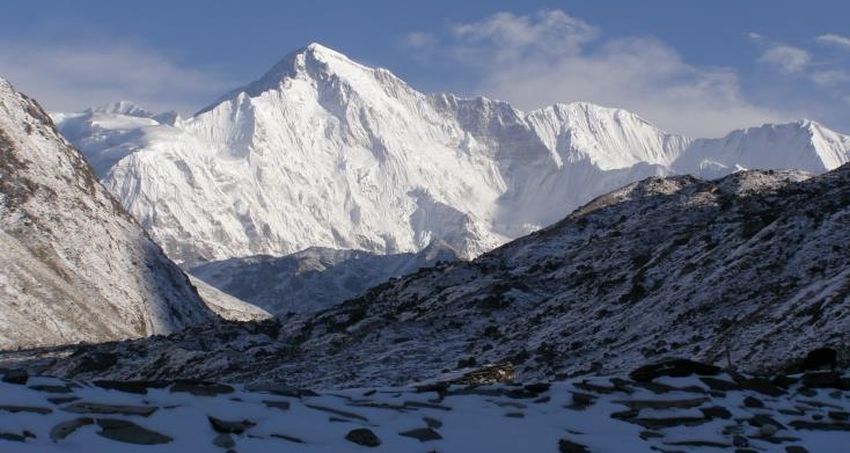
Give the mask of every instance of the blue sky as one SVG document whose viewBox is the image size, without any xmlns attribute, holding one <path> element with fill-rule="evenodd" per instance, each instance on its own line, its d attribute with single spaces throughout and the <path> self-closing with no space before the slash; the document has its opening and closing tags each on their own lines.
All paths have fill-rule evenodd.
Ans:
<svg viewBox="0 0 850 453">
<path fill-rule="evenodd" d="M 315 40 L 365 63 L 388 68 L 423 92 L 448 91 L 464 95 L 482 95 L 509 100 L 524 109 L 578 100 L 628 108 L 669 131 L 697 135 L 721 135 L 732 128 L 804 117 L 818 120 L 837 130 L 850 133 L 850 1 L 716 0 L 708 2 L 663 0 L 631 1 L 282 1 L 148 0 L 144 2 L 94 0 L 5 0 L 0 18 L 0 74 L 53 110 L 75 110 L 124 98 L 155 110 L 175 109 L 189 114 L 230 89 L 254 79 L 289 52 Z"/>
</svg>

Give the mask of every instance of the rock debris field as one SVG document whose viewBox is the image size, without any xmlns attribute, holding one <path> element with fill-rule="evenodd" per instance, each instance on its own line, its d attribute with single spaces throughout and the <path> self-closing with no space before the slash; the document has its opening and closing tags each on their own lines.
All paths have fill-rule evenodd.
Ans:
<svg viewBox="0 0 850 453">
<path fill-rule="evenodd" d="M 21 371 L 6 371 L 0 383 L 0 449 L 4 452 L 30 451 L 105 452 L 210 451 L 257 452 L 264 451 L 311 452 L 368 451 L 441 452 L 580 452 L 721 451 L 752 452 L 812 452 L 839 451 L 850 443 L 850 377 L 829 370 L 789 376 L 755 377 L 720 370 L 712 366 L 682 360 L 635 370 L 627 377 L 580 378 L 553 383 L 468 385 L 433 383 L 405 387 L 317 391 L 272 384 L 237 386 L 197 381 L 105 381 L 81 382 L 28 375 Z"/>
</svg>

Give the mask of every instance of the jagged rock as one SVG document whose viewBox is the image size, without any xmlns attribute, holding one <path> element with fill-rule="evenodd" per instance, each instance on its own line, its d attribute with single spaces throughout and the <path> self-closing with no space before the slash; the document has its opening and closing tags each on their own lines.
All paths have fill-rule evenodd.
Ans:
<svg viewBox="0 0 850 453">
<path fill-rule="evenodd" d="M 222 448 L 229 449 L 235 447 L 236 443 L 230 434 L 220 433 L 213 440 L 214 445 Z"/>
<path fill-rule="evenodd" d="M 26 370 L 9 370 L 4 373 L 2 378 L 2 382 L 13 384 L 21 385 L 25 385 L 27 383 L 29 376 Z"/>
<path fill-rule="evenodd" d="M 230 421 L 226 421 L 212 416 L 208 416 L 208 421 L 214 430 L 219 433 L 230 434 L 241 434 L 248 429 L 249 429 L 257 424 L 250 420 Z"/>
<path fill-rule="evenodd" d="M 356 444 L 368 447 L 377 447 L 381 445 L 381 441 L 369 428 L 359 428 L 350 431 L 345 437 L 345 439 Z"/>
<path fill-rule="evenodd" d="M 400 436 L 408 437 L 416 439 L 421 442 L 425 442 L 429 441 L 442 439 L 442 436 L 432 428 L 419 428 L 410 430 L 399 433 Z"/>
<path fill-rule="evenodd" d="M 560 439 L 558 442 L 559 453 L 589 453 L 590 450 L 585 446 L 575 442 L 565 439 Z"/>
<path fill-rule="evenodd" d="M 59 423 L 52 428 L 49 434 L 50 437 L 54 442 L 65 438 L 81 427 L 93 424 L 94 420 L 88 417 L 81 417 L 75 419 Z"/>
<path fill-rule="evenodd" d="M 827 347 L 823 347 L 809 352 L 801 364 L 801 371 L 812 371 L 827 368 L 833 370 L 837 367 L 837 353 L 835 349 Z"/>
<path fill-rule="evenodd" d="M 785 391 L 771 382 L 769 379 L 761 377 L 746 377 L 733 372 L 732 376 L 734 380 L 742 389 L 755 391 L 765 395 L 777 397 L 783 395 Z"/>
<path fill-rule="evenodd" d="M 157 411 L 159 407 L 147 405 L 143 406 L 135 405 L 118 405 L 98 403 L 88 402 L 74 402 L 63 407 L 63 410 L 74 413 L 91 414 L 109 414 L 132 415 L 138 415 L 147 417 Z"/>
<path fill-rule="evenodd" d="M 636 369 L 629 374 L 630 378 L 638 382 L 650 382 L 655 379 L 662 376 L 677 377 L 686 377 L 695 374 L 703 376 L 714 376 L 721 373 L 721 369 L 713 365 L 693 361 L 685 359 L 674 359 L 654 364 L 646 365 Z"/>
<path fill-rule="evenodd" d="M 142 427 L 130 421 L 117 419 L 97 419 L 97 423 L 102 429 L 97 434 L 103 437 L 120 442 L 143 445 L 150 445 L 165 444 L 171 442 L 172 438 L 163 434 Z"/>
</svg>

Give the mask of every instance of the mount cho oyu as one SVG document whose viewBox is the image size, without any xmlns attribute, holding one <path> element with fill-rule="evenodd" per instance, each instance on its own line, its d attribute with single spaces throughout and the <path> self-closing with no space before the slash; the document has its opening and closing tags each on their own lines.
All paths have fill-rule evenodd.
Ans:
<svg viewBox="0 0 850 453">
<path fill-rule="evenodd" d="M 257 81 L 233 91 L 188 119 L 171 114 L 156 115 L 126 103 L 75 114 L 54 114 L 61 131 L 86 154 L 104 184 L 175 261 L 189 263 L 263 254 L 283 256 L 311 247 L 363 250 L 383 254 L 417 251 L 439 239 L 469 258 L 554 222 L 592 198 L 645 177 L 685 173 L 717 177 L 745 168 L 795 168 L 820 174 L 850 160 L 850 138 L 810 121 L 767 125 L 736 131 L 721 139 L 692 139 L 664 132 L 631 112 L 584 103 L 560 104 L 524 113 L 507 103 L 484 98 L 464 99 L 448 94 L 424 95 L 385 69 L 367 67 L 319 44 L 312 44 L 284 58 Z"/>
</svg>

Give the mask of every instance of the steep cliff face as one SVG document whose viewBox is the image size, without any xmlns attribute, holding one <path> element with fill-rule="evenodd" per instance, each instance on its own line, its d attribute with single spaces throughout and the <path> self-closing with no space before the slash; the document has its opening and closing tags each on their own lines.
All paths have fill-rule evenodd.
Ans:
<svg viewBox="0 0 850 453">
<path fill-rule="evenodd" d="M 0 78 L 0 348 L 16 348 L 86 341 L 100 341 L 167 333 L 214 318 L 180 269 L 150 240 L 144 231 L 96 179 L 82 156 L 58 134 L 49 116 L 34 101 L 15 91 L 9 83 Z"/>
</svg>

